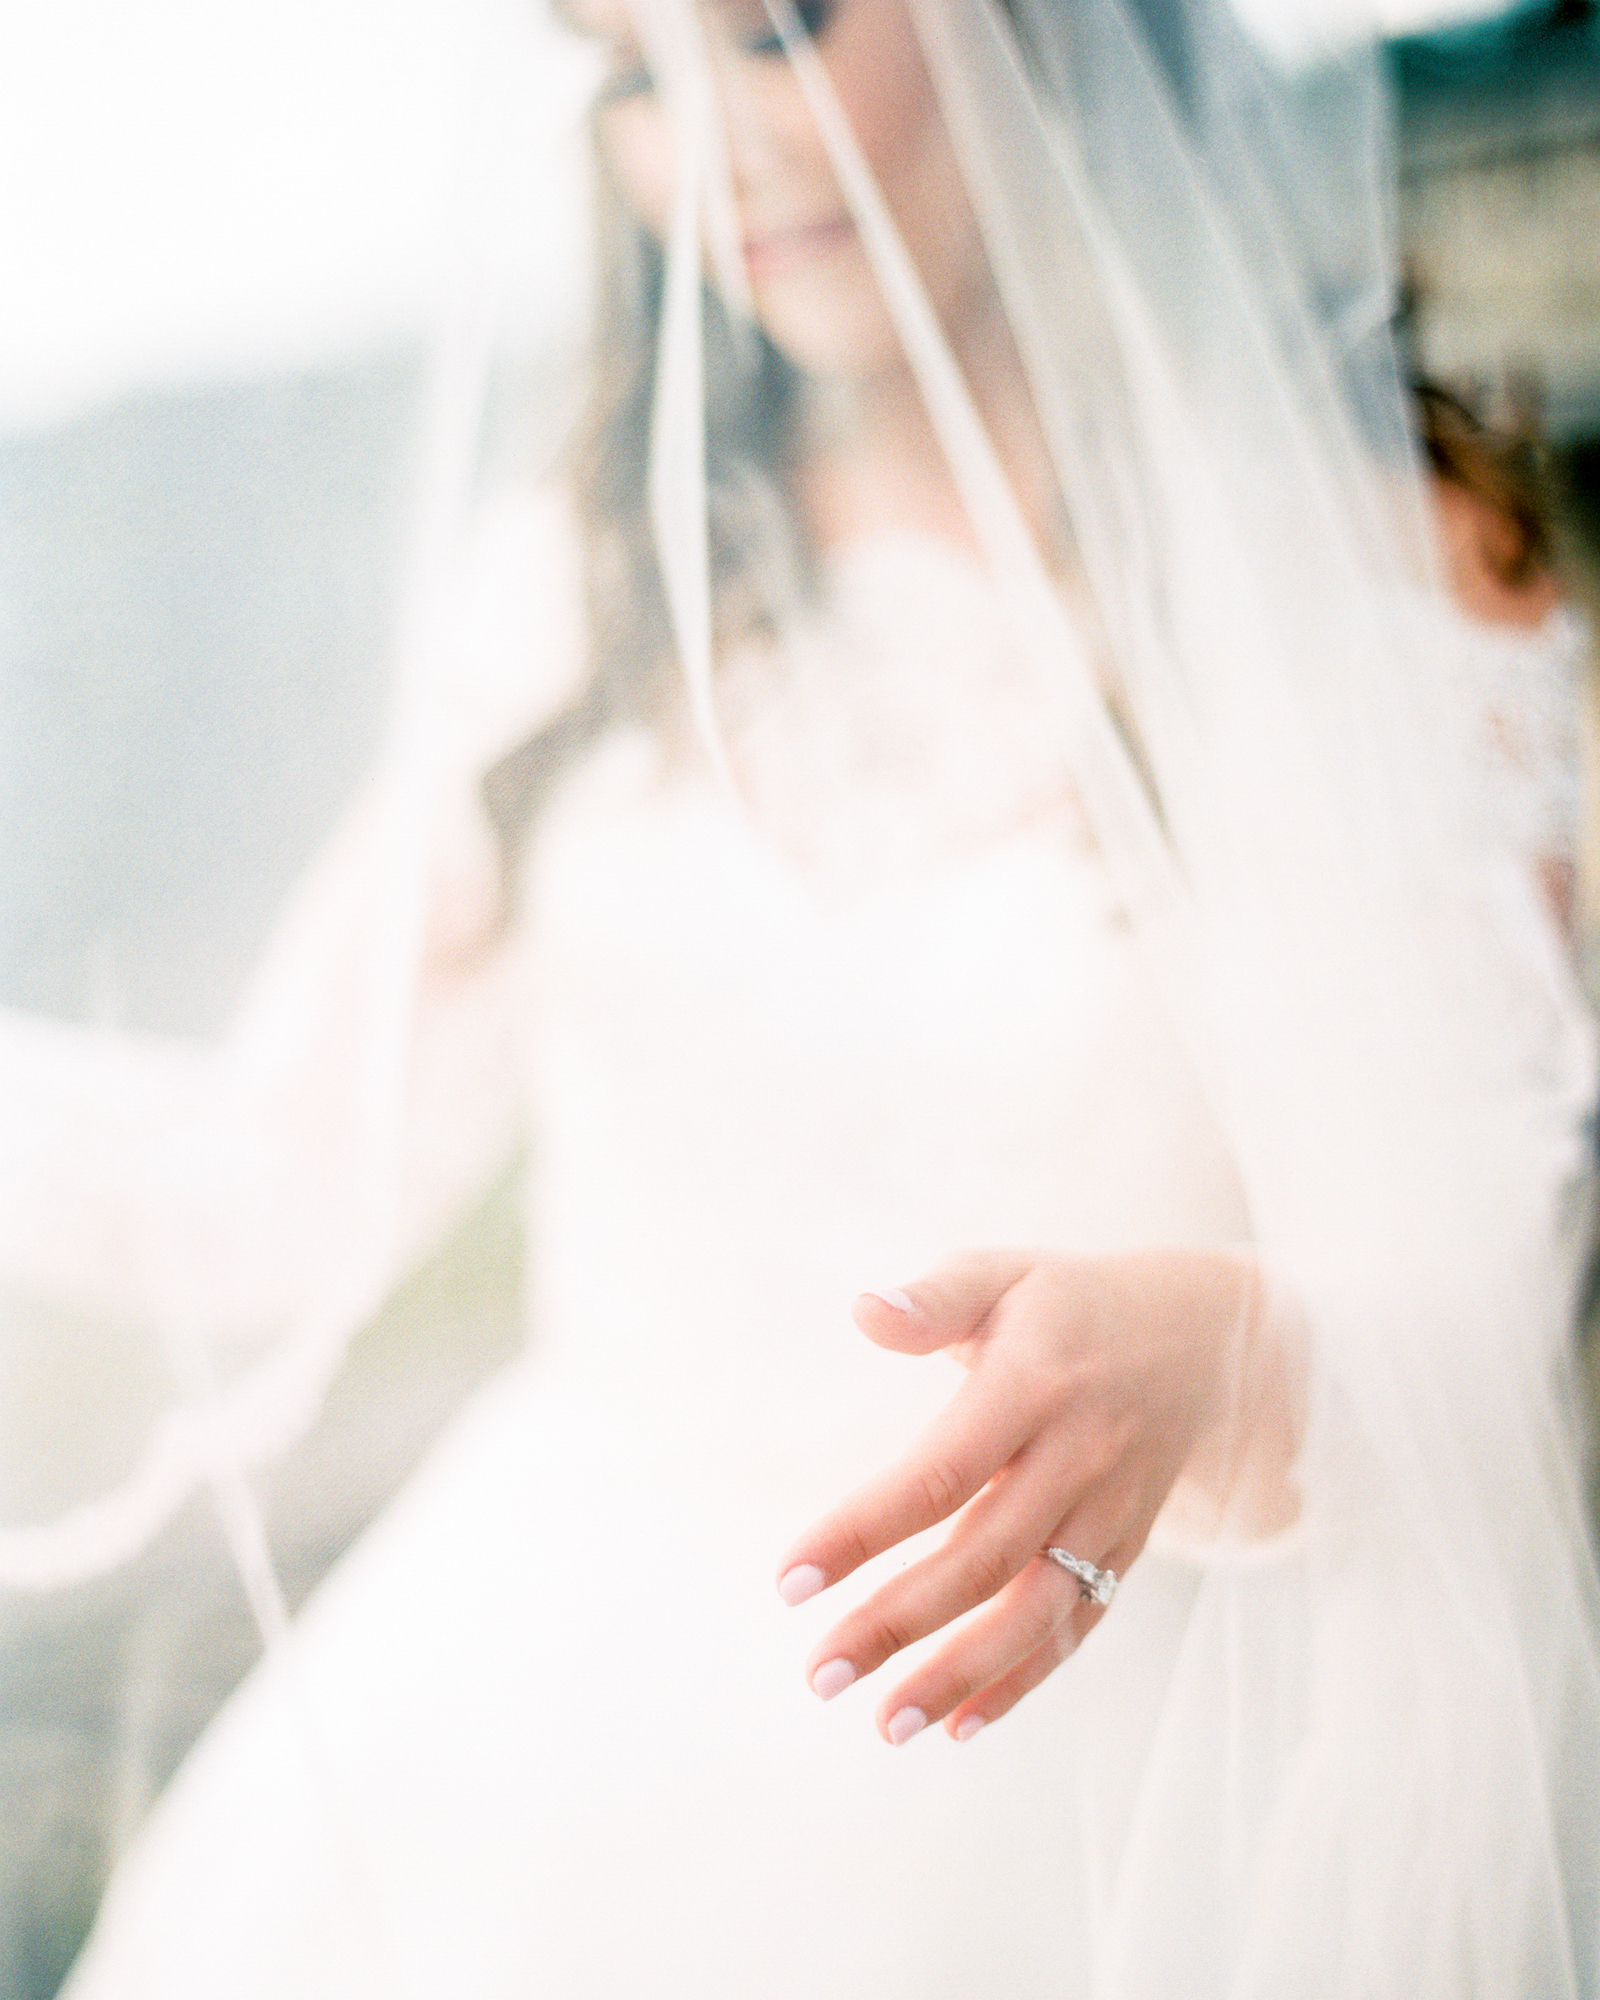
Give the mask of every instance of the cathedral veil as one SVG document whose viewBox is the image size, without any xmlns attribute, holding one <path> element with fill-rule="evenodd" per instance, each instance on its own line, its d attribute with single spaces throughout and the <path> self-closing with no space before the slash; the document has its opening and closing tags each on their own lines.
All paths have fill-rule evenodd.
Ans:
<svg viewBox="0 0 1600 2000">
<path fill-rule="evenodd" d="M 1312 1333 L 1312 1419 L 1301 1466 L 1303 1555 L 1320 1601 L 1289 1784 L 1263 1820 L 1241 1767 L 1217 1800 L 1217 1859 L 1171 1849 L 1161 1833 L 1219 1714 L 1237 1713 L 1243 1687 L 1198 1666 L 1175 1676 L 1104 1897 L 1100 1993 L 1165 1994 L 1233 1952 L 1228 1994 L 1583 1993 L 1600 1973 L 1599 1825 L 1588 1777 L 1600 1738 L 1596 1602 L 1577 1493 L 1567 1354 L 1591 1059 L 1582 1012 L 1550 938 L 1471 792 L 1449 624 L 1428 609 L 1436 577 L 1390 327 L 1395 283 L 1382 89 L 1359 51 L 1282 71 L 1210 6 L 920 0 L 914 15 L 1039 414 L 1093 620 L 1064 613 L 904 248 L 798 17 L 769 0 L 1018 639 L 1036 671 L 1036 697 L 1237 1151 L 1262 1256 L 1299 1302 Z M 699 487 L 698 227 L 721 207 L 710 79 L 689 10 L 663 5 L 655 34 L 676 38 L 682 145 L 661 352 L 652 481 L 663 570 L 702 724 L 715 715 Z M 1227 1518 L 1194 1617 L 1193 1663 L 1226 1656 L 1232 1589 Z M 1222 1944 L 1214 1912 L 1244 1909 L 1246 1931 Z"/>
<path fill-rule="evenodd" d="M 1600 1607 L 1582 1506 L 1568 1343 L 1589 1206 L 1583 1128 L 1595 1085 L 1591 1032 L 1551 927 L 1473 782 L 1468 714 L 1390 327 L 1395 277 L 1383 89 L 1366 56 L 1348 50 L 1285 66 L 1211 0 L 909 0 L 1044 453 L 1048 504 L 1027 506 L 833 84 L 811 11 L 768 0 L 750 15 L 803 92 L 959 498 L 1034 716 L 1029 745 L 1074 796 L 1231 1152 L 1272 1294 L 1307 1343 L 1308 1409 L 1293 1525 L 1264 1536 L 1226 1494 L 1203 1521 L 1173 1509 L 1152 1540 L 1196 1577 L 1141 1743 L 1105 1746 L 1122 1775 L 1114 1810 L 1081 1786 L 1085 1880 L 1061 1885 L 1062 1991 L 1090 2000 L 1412 2000 L 1415 1995 L 1585 1995 L 1600 1989 Z M 530 974 L 488 826 L 441 866 L 439 831 L 514 743 L 582 744 L 611 696 L 573 679 L 474 709 L 467 654 L 542 644 L 567 613 L 571 576 L 521 576 L 537 635 L 461 581 L 486 372 L 486 307 L 470 298 L 440 367 L 424 442 L 400 663 L 372 779 L 292 905 L 293 952 L 263 953 L 227 1033 L 202 1046 L 101 1047 L 44 1022 L 6 1023 L 3 1256 L 16 1284 L 153 1326 L 179 1390 L 105 1491 L 0 1532 L 0 1582 L 46 1592 L 132 1559 L 191 1492 L 212 1485 L 263 1627 L 280 1639 L 285 1619 L 248 1481 L 313 1426 L 348 1340 L 517 1141 L 515 1036 Z M 737 468 L 746 511 L 723 510 L 717 396 L 763 365 L 741 250 L 716 53 L 694 0 L 628 0 L 627 14 L 674 135 L 670 201 L 657 269 L 632 304 L 650 323 L 648 457 L 632 468 L 700 751 L 755 825 L 764 807 L 728 715 L 737 697 L 721 620 L 728 538 L 772 530 L 772 467 Z M 818 561 L 790 547 L 740 569 L 746 626 L 776 658 L 815 644 Z M 1297 1615 L 1275 1624 L 1250 1581 L 1278 1564 Z M 390 1942 L 375 1908 L 365 1978 L 389 1992 Z"/>
<path fill-rule="evenodd" d="M 68 1590 L 138 1556 L 180 1508 L 217 1478 L 232 1481 L 271 1465 L 312 1426 L 352 1335 L 451 1226 L 492 1165 L 517 1143 L 503 1086 L 503 966 L 473 961 L 471 893 L 459 911 L 458 1032 L 417 1042 L 439 789 L 475 785 L 502 725 L 485 744 L 460 658 L 512 645 L 465 524 L 480 505 L 487 445 L 485 402 L 505 396 L 505 344 L 527 334 L 525 298 L 510 298 L 508 230 L 527 221 L 521 182 L 550 163 L 518 138 L 509 96 L 541 60 L 580 81 L 584 64 L 547 42 L 536 48 L 510 9 L 479 9 L 473 25 L 431 39 L 426 22 L 360 53 L 439 183 L 409 220 L 416 269 L 366 280 L 379 301 L 301 307 L 312 330 L 269 327 L 234 356 L 220 332 L 182 329 L 174 356 L 125 363 L 136 383 L 177 370 L 186 387 L 139 389 L 100 428 L 112 436 L 61 482 L 66 504 L 79 503 L 75 556 L 93 570 L 79 592 L 82 627 L 35 642 L 51 547 L 26 511 L 6 589 L 18 608 L 12 764 L 6 768 L 19 878 L 8 911 L 0 1044 L 7 1114 L 0 1139 L 0 1280 L 20 1378 L 77 1365 L 82 1395 L 16 1447 L 0 1543 L 0 1588 L 24 1596 Z M 142 504 L 152 517 L 136 548 L 150 572 L 151 637 L 99 573 L 123 510 Z M 44 496 L 61 473 L 42 446 L 20 455 Z M 105 1394 L 88 1362 L 33 1361 L 50 1342 L 99 1357 Z M 199 99 L 216 51 L 191 47 L 191 97 Z M 310 110 L 335 128 L 341 72 Z M 350 132 L 310 128 L 301 136 L 307 157 Z M 570 370 L 571 334 L 545 331 L 548 354 Z M 73 723 L 50 668 L 93 721 Z M 263 187 L 260 229 L 287 228 Z M 58 435 L 94 439 L 97 412 Z M 418 90 L 413 68 L 430 58 L 438 71 Z M 102 498 L 85 510 L 71 475 Z"/>
</svg>

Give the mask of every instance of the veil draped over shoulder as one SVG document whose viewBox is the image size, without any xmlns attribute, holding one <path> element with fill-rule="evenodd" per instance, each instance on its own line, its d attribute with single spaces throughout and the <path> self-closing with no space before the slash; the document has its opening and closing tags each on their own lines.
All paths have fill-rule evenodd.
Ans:
<svg viewBox="0 0 1600 2000">
<path fill-rule="evenodd" d="M 775 52 L 802 88 L 962 504 L 1042 745 L 1076 800 L 1238 1169 L 1254 1245 L 1310 1345 L 1296 1524 L 1264 1544 L 1231 1511 L 1157 1531 L 1198 1573 L 1100 1880 L 1070 1903 L 1084 1948 L 1057 1990 L 1099 1996 L 1576 1996 L 1600 1990 L 1600 1625 L 1580 1492 L 1569 1344 L 1588 1203 L 1583 1128 L 1595 1081 L 1590 1033 L 1551 927 L 1475 780 L 1469 690 L 1452 652 L 1391 328 L 1396 293 L 1384 94 L 1369 59 L 1347 52 L 1283 68 L 1209 0 L 913 0 L 911 13 L 1046 448 L 1048 504 L 1067 556 L 1049 562 L 803 18 L 768 0 Z M 234 1498 L 239 1561 L 270 1601 L 245 1478 L 311 1425 L 346 1338 L 510 1143 L 519 935 L 498 925 L 486 827 L 442 860 L 438 830 L 518 737 L 594 708 L 577 672 L 476 711 L 447 661 L 473 649 L 460 597 L 424 589 L 383 775 L 302 889 L 293 962 L 263 960 L 230 1040 L 204 1057 L 152 1046 L 132 1084 L 104 1089 L 92 1051 L 43 1024 L 6 1036 L 5 1257 L 18 1289 L 68 1293 L 89 1271 L 108 1309 L 161 1329 L 182 1387 L 110 1494 L 0 1534 L 0 1577 L 44 1590 L 116 1565 L 202 1480 Z M 649 463 L 635 468 L 704 760 L 744 796 L 718 608 L 728 539 L 767 520 L 716 438 L 718 384 L 758 370 L 714 54 L 690 0 L 644 0 L 630 12 L 674 135 L 670 216 L 654 274 Z M 803 554 L 740 572 L 762 600 L 746 623 L 803 653 L 818 614 Z M 1254 1629 L 1238 1578 L 1273 1560 L 1294 1566 L 1294 1628 Z M 448 515 L 475 414 L 442 397 L 435 464 Z M 572 578 L 550 576 L 539 604 L 569 604 Z"/>
<path fill-rule="evenodd" d="M 772 18 L 806 90 L 1071 779 L 1235 1150 L 1257 1245 L 1304 1310 L 1315 1356 L 1300 1528 L 1318 1610 L 1294 1769 L 1263 1829 L 1217 1798 L 1218 1906 L 1245 1910 L 1230 1994 L 1586 1993 L 1600 1975 L 1594 1758 L 1600 1746 L 1594 1586 L 1576 1495 L 1566 1351 L 1583 1202 L 1582 1121 L 1592 1082 L 1591 1040 L 1575 993 L 1460 756 L 1471 731 L 1449 623 L 1430 612 L 1435 572 L 1392 332 L 1397 283 L 1386 103 L 1374 59 L 1348 51 L 1282 69 L 1207 0 L 916 0 L 915 19 L 1043 428 L 1093 621 L 1065 613 L 802 24 L 779 5 Z M 680 644 L 707 730 L 716 730 L 698 477 L 698 219 L 719 214 L 713 89 L 685 52 L 674 75 L 682 119 L 652 471 L 657 533 Z M 1208 1720 L 1239 1691 L 1199 1670 L 1170 1687 L 1108 1919 L 1104 1993 L 1185 1991 L 1197 1935 L 1149 1913 L 1192 1909 L 1199 1859 L 1160 1840 L 1165 1786 L 1178 1798 Z M 689 10 L 663 5 L 664 33 L 697 47 Z M 1198 1631 L 1231 1615 L 1222 1586 L 1192 1613 Z"/>
</svg>

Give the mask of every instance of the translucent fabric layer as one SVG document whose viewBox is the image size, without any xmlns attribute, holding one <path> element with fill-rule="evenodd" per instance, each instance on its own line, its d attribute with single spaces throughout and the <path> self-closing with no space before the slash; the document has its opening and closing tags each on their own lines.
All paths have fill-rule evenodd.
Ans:
<svg viewBox="0 0 1600 2000">
<path fill-rule="evenodd" d="M 238 1501 L 243 1473 L 309 1427 L 348 1333 L 529 1131 L 527 1353 L 485 1394 L 203 1741 L 130 1856 L 70 1992 L 792 1993 L 1324 2000 L 1593 1993 L 1600 1982 L 1600 1653 L 1568 1347 L 1587 1212 L 1591 1031 L 1477 752 L 1486 719 L 1436 569 L 1394 350 L 1384 99 L 1356 56 L 1279 74 L 1207 0 L 837 0 L 831 9 L 644 0 L 582 21 L 611 51 L 596 113 L 613 265 L 572 489 L 479 521 L 477 595 L 455 559 L 482 339 L 442 385 L 389 744 L 212 1050 L 156 1051 L 116 1090 L 49 1025 L 18 1027 L 11 1174 L 17 1283 L 158 1328 L 189 1400 L 154 1426 L 113 1499 L 10 1530 L 0 1556 L 29 1588 L 116 1563 L 196 1481 Z M 980 1242 L 1040 1242 L 1083 1257 L 1165 1245 L 1249 1256 L 1267 1340 L 1294 1362 L 1253 1412 L 1240 1327 L 1229 1453 L 1185 1469 L 1102 1630 L 978 1745 L 920 1744 L 897 1765 L 811 1698 L 764 1574 L 785 1534 L 896 1451 L 945 1390 L 842 1326 L 845 1297 Z M 865 94 L 844 50 L 865 19 L 898 54 Z M 241 1500 L 238 1559 L 276 1629 L 272 1580 Z M 1261 1436 L 1290 1428 L 1293 1471 L 1263 1479 Z"/>
<path fill-rule="evenodd" d="M 1300 1472 L 1314 1605 L 1305 1726 L 1264 1824 L 1241 1842 L 1216 1990 L 1238 1992 L 1582 1991 L 1596 1978 L 1592 1772 L 1573 1782 L 1572 1746 L 1596 1743 L 1594 1591 L 1575 1504 L 1564 1358 L 1589 1040 L 1568 981 L 1459 757 L 1473 726 L 1447 628 L 1426 615 L 1429 550 L 1388 327 L 1392 279 L 1381 93 L 1359 56 L 1281 77 L 1213 10 L 972 6 L 923 0 L 916 21 L 1043 430 L 1092 614 L 1065 610 L 929 301 L 829 86 L 827 51 L 775 12 L 899 333 L 1076 793 L 1232 1142 L 1258 1247 L 1307 1314 L 1314 1358 L 1313 1412 Z M 1192 1861 L 1193 1824 L 1165 1811 L 1154 1753 L 1142 1806 L 1158 1835 L 1124 1854 L 1111 1900 L 1125 1922 L 1094 1991 L 1172 1991 L 1174 1926 L 1155 1920 Z M 1160 1728 L 1180 1743 L 1204 1738 L 1207 1713 L 1175 1693 Z M 662 561 L 688 597 L 693 551 L 668 544 Z M 693 372 L 667 330 L 662 392 Z M 1546 1828 L 1517 1864 L 1508 1867 L 1506 1828 Z"/>
</svg>

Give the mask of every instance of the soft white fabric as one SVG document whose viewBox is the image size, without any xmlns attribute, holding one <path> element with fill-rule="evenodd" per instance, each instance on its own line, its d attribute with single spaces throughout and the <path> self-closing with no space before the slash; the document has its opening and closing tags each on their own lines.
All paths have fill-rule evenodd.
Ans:
<svg viewBox="0 0 1600 2000">
<path fill-rule="evenodd" d="M 695 757 L 633 732 L 610 737 L 565 783 L 540 832 L 531 878 L 525 1082 L 536 1118 L 530 1351 L 460 1419 L 411 1489 L 312 1603 L 294 1641 L 242 1690 L 188 1764 L 120 1873 L 71 2000 L 276 1996 L 839 1996 L 839 2000 L 1016 2000 L 1088 1993 L 1190 2000 L 1231 1990 L 1241 1916 L 1273 1854 L 1273 1820 L 1345 1750 L 1317 1729 L 1318 1689 L 1351 1637 L 1297 1534 L 1258 1549 L 1146 1554 L 1085 1650 L 1001 1725 L 959 1748 L 936 1733 L 894 1753 L 871 1730 L 872 1685 L 819 1705 L 799 1669 L 833 1602 L 786 1612 L 772 1591 L 774 1561 L 800 1525 L 894 1453 L 953 1386 L 948 1363 L 879 1353 L 849 1326 L 847 1300 L 967 1243 L 1236 1241 L 1247 1227 L 1232 1166 L 1075 807 L 1040 768 L 974 573 L 935 547 L 892 541 L 847 560 L 803 671 L 784 677 L 753 657 L 731 673 L 729 749 L 750 805 L 739 811 Z M 1302 1912 L 1308 1939 L 1339 1926 L 1345 1885 L 1331 1872 Z M 963 775 L 973 746 L 1019 782 L 989 798 Z M 1261 1990 L 1312 2000 L 1315 1972 Z M 796 799 L 812 849 L 793 854 Z"/>
</svg>

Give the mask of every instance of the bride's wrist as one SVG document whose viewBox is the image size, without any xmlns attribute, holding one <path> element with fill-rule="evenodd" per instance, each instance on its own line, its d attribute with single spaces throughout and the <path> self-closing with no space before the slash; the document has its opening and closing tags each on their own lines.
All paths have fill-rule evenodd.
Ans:
<svg viewBox="0 0 1600 2000">
<path fill-rule="evenodd" d="M 1227 1259 L 1238 1272 L 1240 1299 L 1235 1334 L 1215 1360 L 1219 1372 L 1213 1412 L 1181 1472 L 1157 1522 L 1161 1540 L 1259 1542 L 1281 1534 L 1297 1522 L 1302 1502 L 1296 1472 L 1306 1425 L 1308 1350 L 1304 1317 L 1287 1286 L 1265 1268 L 1253 1251 L 1239 1251 Z"/>
</svg>

